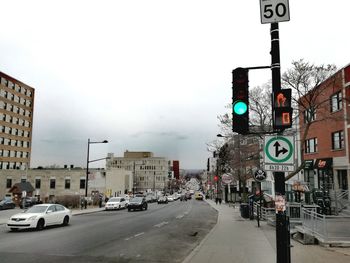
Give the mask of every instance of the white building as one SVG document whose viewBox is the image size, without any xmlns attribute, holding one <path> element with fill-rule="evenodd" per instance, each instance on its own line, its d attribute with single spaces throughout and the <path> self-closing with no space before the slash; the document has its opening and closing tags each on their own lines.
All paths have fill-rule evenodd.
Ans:
<svg viewBox="0 0 350 263">
<path fill-rule="evenodd" d="M 167 159 L 163 157 L 154 157 L 153 152 L 135 152 L 125 151 L 123 157 L 114 157 L 114 153 L 109 153 L 106 165 L 107 169 L 113 168 L 126 170 L 131 171 L 133 175 L 134 189 L 135 192 L 142 191 L 142 192 L 162 190 L 166 189 L 168 185 L 168 179 L 169 163 Z"/>
</svg>

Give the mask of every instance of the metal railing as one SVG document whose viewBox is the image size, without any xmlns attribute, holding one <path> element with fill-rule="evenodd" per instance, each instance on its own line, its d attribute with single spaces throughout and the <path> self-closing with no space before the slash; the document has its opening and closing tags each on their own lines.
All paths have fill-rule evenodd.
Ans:
<svg viewBox="0 0 350 263">
<path fill-rule="evenodd" d="M 268 220 L 268 218 L 272 218 L 275 217 L 275 208 L 271 208 L 261 207 L 261 216 L 260 220 Z M 260 209 L 260 204 L 258 202 L 254 202 L 253 207 L 254 216 L 257 216 L 258 212 L 258 209 Z"/>
<path fill-rule="evenodd" d="M 302 207 L 301 203 L 287 203 L 286 208 L 286 212 L 289 217 L 290 222 L 301 223 L 301 207 Z"/>
<path fill-rule="evenodd" d="M 330 194 L 331 202 L 331 207 L 333 212 L 334 210 L 333 214 L 338 215 L 339 212 L 348 207 L 350 203 L 349 196 L 349 191 L 347 190 L 331 190 L 329 194 Z"/>
<path fill-rule="evenodd" d="M 328 216 L 316 213 L 316 212 L 308 210 L 303 208 L 302 211 L 302 221 L 303 227 L 317 238 L 322 242 L 327 243 L 335 242 L 339 243 L 343 242 L 350 243 L 350 216 Z"/>
</svg>

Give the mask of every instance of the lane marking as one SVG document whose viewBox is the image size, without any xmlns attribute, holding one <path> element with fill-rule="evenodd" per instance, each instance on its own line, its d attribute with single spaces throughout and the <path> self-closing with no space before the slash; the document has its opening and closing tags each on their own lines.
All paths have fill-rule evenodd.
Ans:
<svg viewBox="0 0 350 263">
<path fill-rule="evenodd" d="M 140 236 L 144 234 L 144 232 L 140 232 L 142 233 L 135 234 L 134 237 L 136 237 Z"/>
<path fill-rule="evenodd" d="M 163 226 L 168 224 L 169 223 L 164 221 L 158 224 L 154 225 L 154 227 L 159 227 L 159 228 Z"/>
<path fill-rule="evenodd" d="M 184 217 L 183 213 L 182 215 L 177 216 L 176 219 L 180 219 Z"/>
<path fill-rule="evenodd" d="M 136 235 L 123 239 L 127 241 L 133 239 L 135 237 L 141 236 L 142 235 L 146 233 L 142 232 L 141 233 L 135 234 Z"/>
</svg>

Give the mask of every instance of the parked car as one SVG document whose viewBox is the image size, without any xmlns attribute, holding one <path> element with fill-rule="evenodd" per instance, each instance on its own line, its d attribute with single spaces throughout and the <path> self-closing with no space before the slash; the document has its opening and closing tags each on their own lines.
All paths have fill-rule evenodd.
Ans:
<svg viewBox="0 0 350 263">
<path fill-rule="evenodd" d="M 23 202 L 23 199 L 22 199 L 19 205 L 21 209 L 24 209 L 40 203 L 40 201 L 39 203 L 36 197 L 25 197 L 24 200 Z M 24 207 L 23 205 L 24 202 Z"/>
<path fill-rule="evenodd" d="M 13 231 L 21 229 L 36 228 L 37 230 L 41 230 L 46 227 L 52 225 L 61 225 L 65 226 L 69 224 L 71 217 L 71 210 L 61 205 L 57 204 L 41 204 L 39 205 L 35 205 L 21 213 L 16 214 L 11 216 L 6 225 L 7 228 Z"/>
<path fill-rule="evenodd" d="M 105 210 L 115 210 L 125 208 L 127 207 L 127 203 L 125 198 L 123 197 L 113 197 L 109 199 L 105 205 Z"/>
<path fill-rule="evenodd" d="M 145 197 L 135 197 L 131 199 L 128 206 L 128 211 L 139 209 L 140 210 L 147 210 L 148 206 L 147 202 Z"/>
<path fill-rule="evenodd" d="M 166 196 L 168 201 L 169 202 L 173 202 L 174 200 L 174 196 L 172 195 L 168 195 L 170 196 Z"/>
<path fill-rule="evenodd" d="M 126 203 L 126 207 L 127 207 L 130 201 L 131 197 L 129 195 L 125 195 L 127 196 L 124 196 Z"/>
<path fill-rule="evenodd" d="M 168 202 L 168 200 L 166 196 L 161 196 L 160 198 L 159 196 L 157 203 L 159 204 L 163 204 L 163 203 L 167 204 Z"/>
<path fill-rule="evenodd" d="M 5 200 L 0 201 L 0 210 L 10 209 L 14 209 L 15 208 L 15 204 L 12 200 L 8 199 L 3 199 Z"/>
</svg>

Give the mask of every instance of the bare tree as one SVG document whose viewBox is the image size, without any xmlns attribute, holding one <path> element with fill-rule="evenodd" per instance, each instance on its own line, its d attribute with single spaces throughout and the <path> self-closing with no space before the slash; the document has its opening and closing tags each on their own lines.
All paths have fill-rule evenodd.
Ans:
<svg viewBox="0 0 350 263">
<path fill-rule="evenodd" d="M 297 61 L 292 62 L 292 68 L 286 71 L 282 76 L 282 86 L 286 88 L 291 88 L 292 90 L 293 107 L 296 113 L 294 117 L 300 119 L 299 113 L 302 113 L 305 120 L 302 126 L 300 143 L 301 153 L 303 153 L 306 139 L 310 128 L 314 123 L 328 119 L 334 119 L 335 117 L 330 114 L 329 111 L 330 106 L 329 97 L 325 96 L 326 91 L 329 89 L 329 85 L 334 87 L 339 80 L 334 73 L 336 72 L 336 65 L 314 65 L 301 59 Z M 301 154 L 301 165 L 293 172 L 286 177 L 286 180 L 288 180 L 298 173 L 304 166 L 303 154 Z M 316 112 L 323 113 L 317 115 L 317 119 L 314 119 Z M 320 85 L 326 81 L 328 81 L 327 85 Z"/>
<path fill-rule="evenodd" d="M 292 68 L 288 69 L 282 76 L 282 84 L 283 88 L 291 88 L 294 112 L 294 118 L 299 119 L 299 113 L 303 113 L 305 118 L 305 123 L 302 127 L 300 145 L 301 143 L 301 152 L 303 153 L 306 138 L 311 125 L 318 121 L 333 118 L 331 119 L 339 118 L 329 113 L 330 104 L 329 99 L 325 94 L 331 84 L 334 86 L 340 81 L 335 74 L 336 70 L 335 65 L 315 65 L 301 60 L 292 62 Z M 271 97 L 272 88 L 270 82 L 260 87 L 256 87 L 250 90 L 249 95 L 249 105 L 250 131 L 263 134 L 272 132 L 272 120 Z M 237 152 L 237 145 L 233 144 L 226 149 L 221 148 L 220 144 L 215 144 L 216 150 L 220 150 L 222 154 L 221 162 L 224 163 L 223 169 L 231 168 L 233 174 L 238 172 L 237 168 L 238 164 L 244 166 L 245 157 L 242 151 Z M 218 116 L 219 126 L 224 136 L 233 139 L 234 135 L 232 131 L 232 121 L 231 112 Z M 302 156 L 301 165 L 292 173 L 287 176 L 285 180 L 288 180 L 298 173 L 304 166 L 303 154 Z M 287 131 L 291 133 L 301 132 L 294 128 Z M 317 111 L 322 113 L 322 115 L 318 115 L 316 120 L 313 119 Z M 326 81 L 328 81 L 328 85 L 320 85 Z M 232 105 L 228 105 L 225 107 L 231 109 Z M 237 178 L 245 180 L 245 178 Z"/>
</svg>

